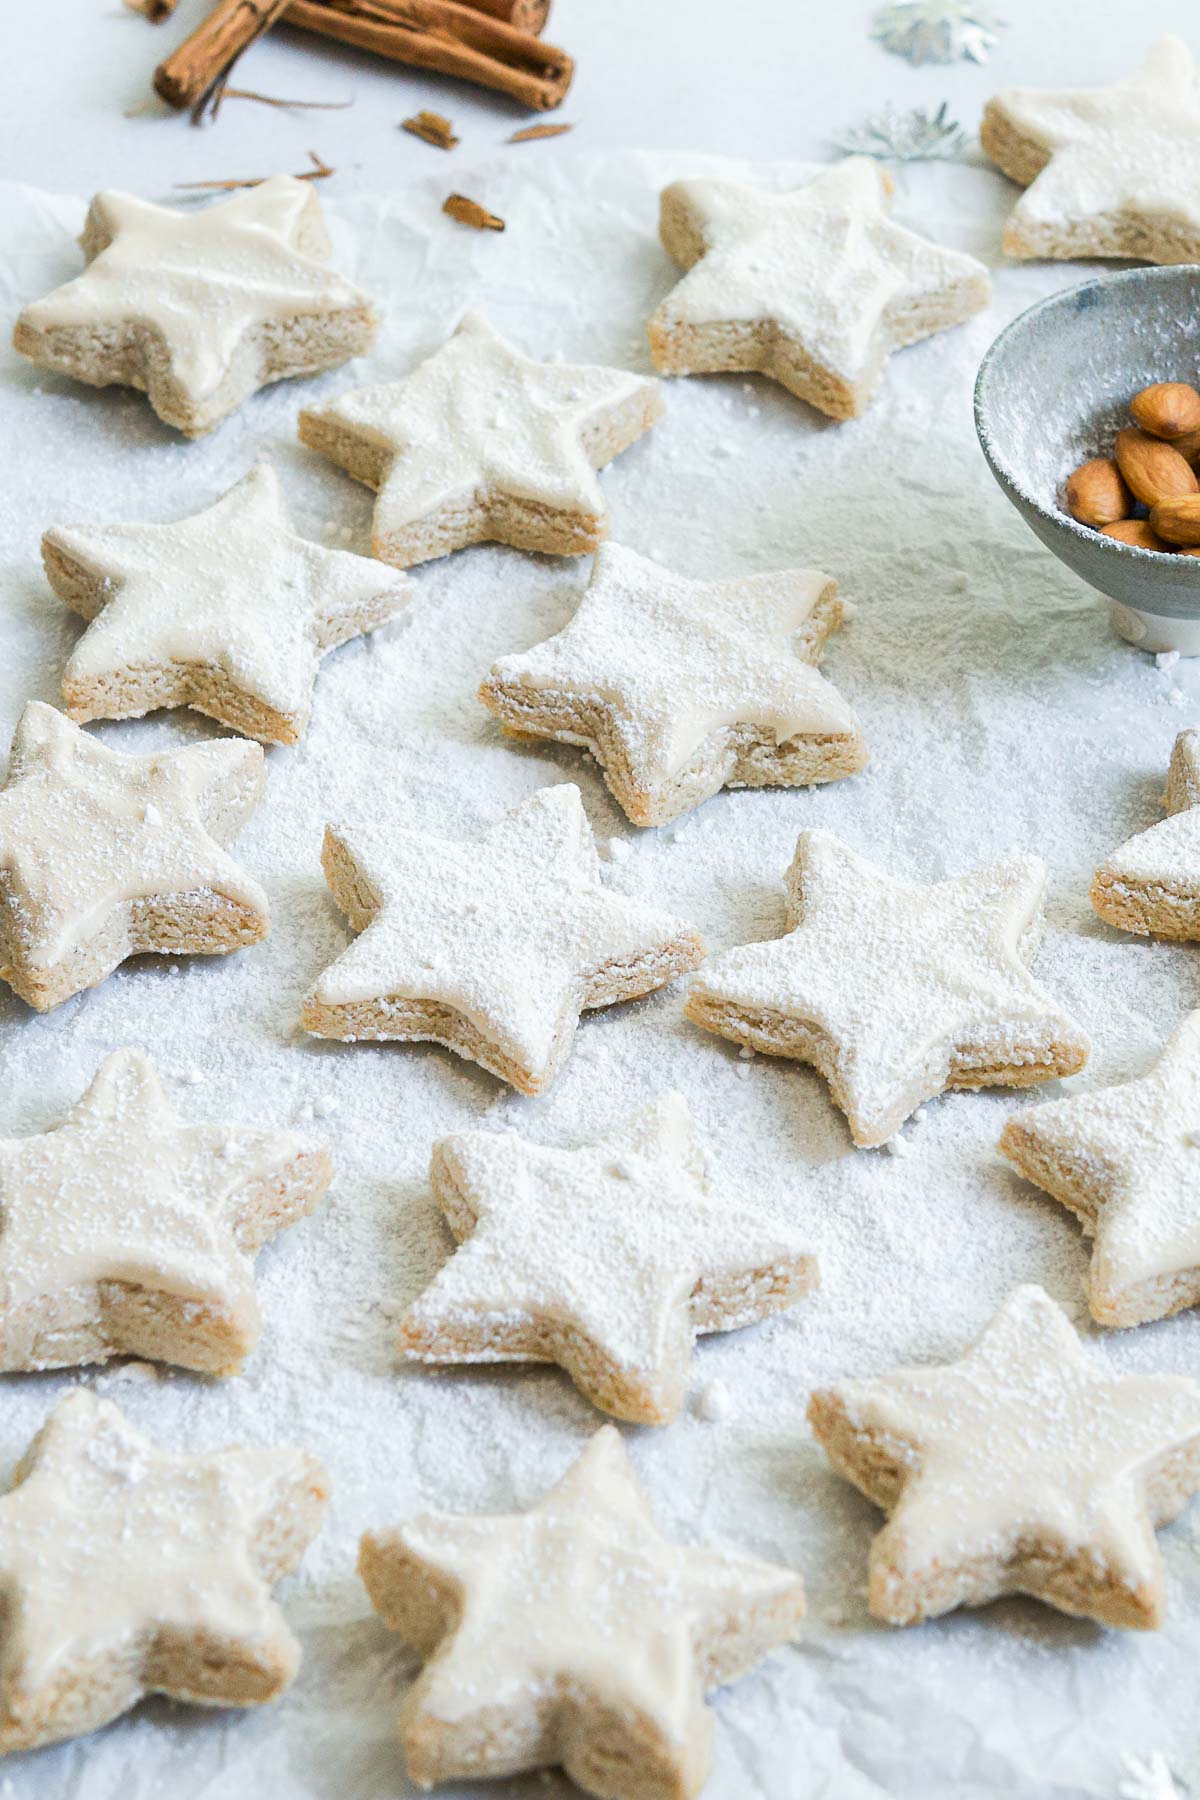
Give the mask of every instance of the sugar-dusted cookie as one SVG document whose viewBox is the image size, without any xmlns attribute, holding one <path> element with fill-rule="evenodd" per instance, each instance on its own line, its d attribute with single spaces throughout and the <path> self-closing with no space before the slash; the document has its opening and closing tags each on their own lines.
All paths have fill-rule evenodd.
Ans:
<svg viewBox="0 0 1200 1800">
<path fill-rule="evenodd" d="M 820 1280 L 815 1259 L 792 1237 L 766 1225 L 751 1209 L 711 1192 L 706 1151 L 681 1094 L 665 1093 L 594 1144 L 570 1151 L 545 1147 L 511 1132 L 463 1131 L 434 1144 L 430 1168 L 432 1190 L 460 1246 L 399 1325 L 399 1345 L 408 1356 L 433 1364 L 553 1360 L 595 1405 L 617 1417 L 647 1424 L 669 1424 L 683 1404 L 695 1336 L 735 1329 L 793 1305 Z"/>
<path fill-rule="evenodd" d="M 1087 1286 L 1092 1315 L 1105 1326 L 1132 1326 L 1200 1304 L 1200 1010 L 1185 1018 L 1148 1074 L 1122 1084 L 1029 1109 L 1009 1119 L 999 1146 L 1024 1175 L 1075 1213 L 1095 1242 Z"/>
<path fill-rule="evenodd" d="M 972 257 L 933 243 L 888 218 L 893 182 L 873 159 L 853 156 L 781 195 L 726 180 L 699 179 L 674 182 L 661 195 L 660 234 L 664 247 L 687 273 L 650 318 L 648 332 L 655 367 L 668 375 L 730 370 L 762 372 L 834 419 L 857 417 L 871 400 L 890 352 L 960 322 L 989 305 L 990 285 L 986 268 Z"/>
<path fill-rule="evenodd" d="M 127 1353 L 219 1375 L 235 1374 L 259 1338 L 261 1320 L 254 1289 L 253 1258 L 261 1246 L 314 1210 L 332 1178 L 328 1152 L 295 1132 L 181 1123 L 148 1059 L 128 1048 L 108 1055 L 84 1096 L 55 1129 L 31 1137 L 0 1140 L 0 1371 L 69 1367 Z"/>
<path fill-rule="evenodd" d="M 398 1726 L 411 1780 L 423 1787 L 448 1779 L 506 1775 L 557 1764 L 585 1791 L 612 1800 L 693 1800 L 709 1773 L 712 1725 L 704 1693 L 737 1677 L 795 1636 L 805 1608 L 801 1578 L 786 1569 L 728 1551 L 673 1544 L 658 1531 L 615 1426 L 604 1426 L 554 1487 L 527 1513 L 482 1516 L 424 1515 L 392 1530 L 365 1533 L 358 1565 L 375 1610 L 426 1662 L 403 1703 Z"/>
<path fill-rule="evenodd" d="M 403 380 L 353 390 L 328 404 L 300 412 L 300 439 L 377 491 L 372 546 L 375 556 L 402 569 L 480 541 L 495 541 L 534 551 L 572 556 L 594 550 L 607 531 L 605 504 L 596 472 L 648 430 L 663 413 L 661 389 L 655 380 L 613 368 L 536 362 L 507 343 L 480 313 L 468 313 L 445 344 Z"/>
<path fill-rule="evenodd" d="M 27 1750 L 90 1732 L 110 1722 L 152 1692 L 207 1706 L 250 1706 L 274 1700 L 292 1683 L 301 1652 L 271 1594 L 271 1585 L 295 1568 L 320 1525 L 329 1491 L 325 1471 L 306 1451 L 290 1447 L 238 1448 L 197 1455 L 163 1452 L 113 1405 L 77 1388 L 51 1414 L 18 1464 L 13 1488 L 0 1502 L 0 1754 Z"/>
<path fill-rule="evenodd" d="M 328 267 L 329 244 L 313 184 L 279 176 L 200 210 L 164 208 L 120 192 L 101 192 L 92 201 L 80 242 L 88 265 L 81 275 L 24 308 L 14 330 L 13 347 L 36 363 L 96 386 L 123 385 L 143 390 L 160 418 L 190 437 L 206 433 L 265 384 L 330 368 L 369 349 L 378 324 L 370 299 Z"/>
<path fill-rule="evenodd" d="M 1200 261 L 1200 111 L 1194 59 L 1187 45 L 1176 36 L 1163 36 L 1135 71 L 1107 87 L 1062 90 L 1008 89 L 987 102 L 979 135 L 984 152 L 1007 176 L 1027 189 L 1013 210 L 1004 232 L 1003 248 L 1011 256 L 1049 258 L 1114 257 L 1164 263 Z"/>
<path fill-rule="evenodd" d="M 321 861 L 334 896 L 359 938 L 322 974 L 303 1008 L 302 1023 L 314 1035 L 349 1040 L 422 1040 L 440 1043 L 530 1095 L 547 1089 L 568 1054 L 581 1012 L 642 996 L 698 964 L 704 946 L 690 926 L 658 910 L 609 892 L 601 885 L 599 859 L 577 787 L 564 783 L 535 793 L 478 836 L 453 840 L 404 829 L 385 836 L 367 825 L 327 827 Z"/>
<path fill-rule="evenodd" d="M 36 1010 L 46 1010 L 104 979 L 124 959 L 145 952 L 222 954 L 262 939 L 270 928 L 267 896 L 222 847 L 234 838 L 260 802 L 265 779 L 262 747 L 240 740 L 220 740 L 173 751 L 134 756 L 110 750 L 48 705 L 33 701 L 24 708 L 13 740 L 8 777 L 0 797 L 0 977 Z"/>
<path fill-rule="evenodd" d="M 869 1603 L 874 1616 L 901 1626 L 1017 1592 L 1114 1627 L 1157 1628 L 1165 1611 L 1164 1572 L 1153 1529 L 1174 1519 L 1200 1484 L 1200 1384 L 1176 1374 L 1124 1376 L 1110 1372 L 1103 1357 L 1086 1355 L 1068 1318 L 1037 1285 L 1016 1288 L 975 1345 L 957 1363 L 901 1369 L 881 1378 L 850 1381 L 812 1394 L 808 1419 L 836 1469 L 890 1515 L 871 1545 Z"/>
<path fill-rule="evenodd" d="M 895 879 L 825 831 L 802 831 L 787 876 L 787 930 L 780 939 L 737 947 L 709 959 L 691 986 L 685 1010 L 696 1024 L 755 1050 L 812 1064 L 824 1075 L 858 1145 L 872 1148 L 886 1141 L 920 1104 L 950 1087 L 1025 1086 L 1077 1071 L 1087 1058 L 1087 1039 L 1035 981 L 1026 966 L 1040 929 L 1045 870 L 1038 859 L 1021 855 L 928 887 Z"/>
<path fill-rule="evenodd" d="M 720 583 L 688 579 L 611 542 L 599 547 L 589 586 L 572 621 L 553 638 L 496 662 L 479 695 L 510 733 L 585 745 L 596 758 L 615 797 L 636 825 L 663 825 L 724 787 L 793 786 L 836 779 L 864 767 L 867 755 L 858 721 L 835 688 L 812 667 L 828 634 L 842 622 L 835 582 L 813 570 L 793 570 Z"/>
<path fill-rule="evenodd" d="M 1092 904 L 1103 920 L 1126 931 L 1178 940 L 1200 940 L 1200 729 L 1184 729 L 1174 742 L 1163 803 L 1170 817 L 1142 830 L 1117 848 L 1096 870 L 1091 889 Z"/>
<path fill-rule="evenodd" d="M 69 714 L 78 721 L 139 716 L 158 708 L 186 705 L 261 741 L 294 744 L 306 729 L 319 662 L 334 647 L 387 621 L 409 601 L 412 585 L 399 576 L 387 576 L 373 559 L 321 547 L 293 532 L 274 470 L 258 464 L 216 503 L 175 523 L 53 528 L 42 539 L 46 575 L 59 597 L 90 622 L 67 663 L 61 687 Z"/>
</svg>

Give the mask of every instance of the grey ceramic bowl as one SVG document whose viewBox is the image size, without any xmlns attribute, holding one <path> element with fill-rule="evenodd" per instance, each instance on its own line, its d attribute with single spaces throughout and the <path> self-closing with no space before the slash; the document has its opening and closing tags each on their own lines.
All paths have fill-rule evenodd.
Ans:
<svg viewBox="0 0 1200 1800">
<path fill-rule="evenodd" d="M 1155 381 L 1189 381 L 1200 386 L 1200 265 L 1137 268 L 1093 279 L 1041 301 L 1021 314 L 998 336 L 982 362 L 975 388 L 975 420 L 980 442 L 994 477 L 1038 538 L 1076 574 L 1112 601 L 1112 621 L 1120 633 L 1147 650 L 1200 654 L 1200 559 L 1137 549 L 1107 538 L 1073 520 L 1060 505 L 1066 477 L 1088 457 L 1110 454 L 1116 431 L 1129 422 L 1128 405 L 1133 393 Z"/>
</svg>

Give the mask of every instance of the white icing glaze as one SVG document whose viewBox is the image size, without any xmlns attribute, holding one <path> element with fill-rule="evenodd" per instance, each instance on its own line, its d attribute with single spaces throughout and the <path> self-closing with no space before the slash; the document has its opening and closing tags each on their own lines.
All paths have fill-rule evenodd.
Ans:
<svg viewBox="0 0 1200 1800">
<path fill-rule="evenodd" d="M 258 1322 L 251 1257 L 238 1239 L 249 1186 L 281 1175 L 307 1145 L 298 1135 L 231 1126 L 182 1124 L 151 1065 L 138 1050 L 126 1049 L 107 1056 L 86 1093 L 56 1129 L 30 1137 L 0 1140 L 0 1319 L 24 1303 L 102 1281 L 127 1281 L 150 1291 L 200 1301 L 252 1329 Z"/>
<path fill-rule="evenodd" d="M 564 784 L 538 791 L 477 837 L 453 840 L 401 829 L 384 838 L 365 823 L 335 830 L 380 909 L 365 930 L 319 978 L 313 994 L 318 1003 L 337 1005 L 399 997 L 444 1003 L 464 1015 L 485 1037 L 533 1071 L 546 1065 L 561 1038 L 572 1035 L 581 1009 L 581 982 L 608 962 L 650 956 L 687 929 L 677 920 L 602 888 L 596 847 L 576 786 Z"/>
<path fill-rule="evenodd" d="M 792 570 L 721 583 L 686 579 L 619 545 L 607 542 L 597 553 L 590 582 L 573 620 L 554 637 L 496 663 L 492 674 L 503 683 L 599 698 L 611 707 L 638 784 L 647 787 L 675 776 L 713 731 L 742 722 L 756 725 L 783 743 L 801 734 L 844 733 L 856 728 L 856 717 L 832 685 L 793 651 L 793 635 L 808 619 L 830 580 L 818 571 Z"/>
<path fill-rule="evenodd" d="M 129 901 L 206 890 L 238 901 L 265 917 L 269 907 L 264 892 L 221 847 L 221 840 L 232 837 L 262 796 L 263 752 L 259 746 L 239 740 L 222 740 L 174 751 L 132 757 L 106 748 L 49 706 L 31 701 L 22 713 L 13 742 L 8 780 L 0 795 L 0 867 L 6 878 L 0 891 L 0 931 L 19 946 L 24 960 L 34 967 L 51 967 L 104 930 L 115 911 Z"/>
<path fill-rule="evenodd" d="M 956 1047 L 988 1048 L 998 1064 L 1027 1061 L 1057 1039 L 1087 1048 L 1080 1032 L 1035 982 L 1026 965 L 1039 923 L 1046 871 L 1036 857 L 1016 857 L 931 886 L 918 886 L 892 877 L 827 832 L 803 830 L 787 875 L 787 934 L 776 940 L 740 946 L 708 960 L 695 979 L 693 993 L 817 1027 L 830 1041 L 851 1110 L 866 1123 L 886 1118 L 902 1102 L 906 1114 L 945 1087 Z"/>
<path fill-rule="evenodd" d="M 375 625 L 407 603 L 412 584 L 371 559 L 325 548 L 293 532 L 274 470 L 256 465 L 218 501 L 198 513 L 170 524 L 61 527 L 47 532 L 47 542 L 104 581 L 109 597 L 72 652 L 63 679 L 82 683 L 132 670 L 139 675 L 175 661 L 216 666 L 242 691 L 305 725 L 319 662 L 327 651 L 359 632 L 364 613 Z"/>
<path fill-rule="evenodd" d="M 472 1230 L 407 1316 L 419 1331 L 496 1330 L 498 1349 L 474 1354 L 471 1360 L 505 1360 L 503 1329 L 534 1319 L 549 1320 L 593 1340 L 612 1361 L 655 1382 L 678 1377 L 686 1363 L 696 1329 L 689 1313 L 693 1292 L 705 1279 L 724 1281 L 765 1269 L 785 1270 L 809 1262 L 798 1240 L 764 1226 L 751 1210 L 710 1191 L 705 1150 L 682 1095 L 668 1092 L 603 1138 L 575 1150 L 538 1145 L 514 1133 L 470 1132 L 443 1139 L 434 1151 L 446 1158 L 463 1206 L 477 1220 Z M 733 1329 L 763 1315 L 748 1287 L 744 1314 L 725 1317 L 720 1329 Z"/>
<path fill-rule="evenodd" d="M 80 1659 L 121 1659 L 130 1689 L 124 1703 L 131 1706 L 143 1691 L 136 1651 L 173 1637 L 209 1639 L 214 1664 L 223 1654 L 235 1660 L 278 1658 L 293 1667 L 299 1654 L 254 1551 L 254 1540 L 268 1519 L 282 1510 L 312 1464 L 302 1451 L 288 1448 L 238 1448 L 200 1456 L 162 1451 L 131 1424 L 114 1404 L 76 1388 L 61 1401 L 38 1435 L 24 1480 L 0 1500 L 0 1592 L 7 1602 L 0 1665 L 0 1697 L 15 1692 L 24 1707 L 66 1667 Z"/>
<path fill-rule="evenodd" d="M 1047 1162 L 1069 1170 L 1086 1188 L 1097 1210 L 1094 1253 L 1089 1279 L 1092 1294 L 1109 1303 L 1140 1283 L 1198 1268 L 1200 1264 L 1200 1011 L 1193 1011 L 1178 1027 L 1154 1067 L 1142 1077 L 1116 1086 L 1054 1102 L 1019 1116 L 1020 1133 Z"/>
<path fill-rule="evenodd" d="M 586 445 L 589 432 L 602 429 L 609 415 L 640 391 L 653 392 L 659 384 L 643 376 L 606 367 L 537 362 L 509 345 L 480 313 L 468 312 L 447 342 L 403 380 L 353 390 L 313 413 L 383 451 L 389 462 L 376 502 L 375 535 L 383 538 L 446 507 L 469 506 L 482 494 L 513 495 L 557 511 L 605 512 L 602 492 Z"/>
<path fill-rule="evenodd" d="M 1111 853 L 1100 866 L 1098 873 L 1118 883 L 1124 881 L 1157 884 L 1186 893 L 1200 889 L 1200 730 L 1190 729 L 1180 733 L 1173 748 L 1167 805 L 1171 808 L 1171 816 L 1132 836 Z"/>
<path fill-rule="evenodd" d="M 405 1701 L 405 1720 L 427 1716 L 451 1723 L 544 1701 L 555 1693 L 635 1720 L 648 1719 L 654 1732 L 676 1745 L 707 1741 L 710 1726 L 703 1703 L 706 1653 L 731 1618 L 759 1606 L 788 1608 L 792 1629 L 803 1601 L 800 1578 L 779 1566 L 717 1550 L 672 1544 L 657 1529 L 615 1427 L 603 1427 L 556 1486 L 525 1514 L 476 1517 L 425 1515 L 402 1526 L 397 1535 L 407 1554 L 453 1585 L 463 1596 L 462 1612 L 449 1639 L 429 1662 Z M 786 1623 L 772 1635 L 777 1643 L 791 1634 Z"/>
<path fill-rule="evenodd" d="M 258 327 L 370 306 L 367 297 L 327 267 L 328 247 L 312 185 L 277 175 L 255 187 L 197 211 L 166 208 L 122 192 L 101 192 L 92 203 L 92 218 L 111 240 L 76 278 L 25 308 L 21 320 L 38 331 L 87 327 L 99 333 L 130 327 L 148 327 L 165 345 L 173 377 L 196 408 L 219 388 L 243 339 Z"/>
<path fill-rule="evenodd" d="M 1068 1318 L 1037 1285 L 1015 1289 L 971 1351 L 949 1365 L 902 1369 L 881 1378 L 840 1384 L 835 1390 L 855 1431 L 880 1435 L 908 1475 L 889 1523 L 872 1546 L 872 1565 L 917 1580 L 941 1566 L 987 1558 L 1003 1562 L 1031 1543 L 1050 1543 L 1068 1553 L 1087 1548 L 1115 1579 L 1132 1587 L 1154 1582 L 1160 1562 L 1140 1480 L 1162 1457 L 1200 1436 L 1200 1386 L 1182 1375 L 1111 1375 L 1102 1360 L 1087 1357 Z"/>
<path fill-rule="evenodd" d="M 819 365 L 854 383 L 870 376 L 890 350 L 926 333 L 911 326 L 905 315 L 965 284 L 978 290 L 979 305 L 987 298 L 987 271 L 973 257 L 935 244 L 889 219 L 891 182 L 872 159 L 852 156 L 788 193 L 774 194 L 731 181 L 704 179 L 675 183 L 668 192 L 684 200 L 705 246 L 702 256 L 660 305 L 653 323 L 665 330 L 730 322 L 773 324 Z"/>
<path fill-rule="evenodd" d="M 1195 63 L 1189 48 L 1179 37 L 1160 37 L 1136 71 L 1111 85 L 1090 89 L 1045 90 L 1018 88 L 1002 91 L 991 103 L 1023 137 L 1029 137 L 1051 154 L 1049 163 L 1020 198 L 1013 212 L 1013 220 L 1052 229 L 1078 226 L 1119 215 L 1164 217 L 1193 239 L 1200 240 L 1200 100 L 1197 96 Z"/>
</svg>

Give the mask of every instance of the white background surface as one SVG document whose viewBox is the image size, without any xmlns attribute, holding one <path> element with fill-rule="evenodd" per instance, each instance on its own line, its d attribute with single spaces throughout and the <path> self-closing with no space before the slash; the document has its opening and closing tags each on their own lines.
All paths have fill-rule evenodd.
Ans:
<svg viewBox="0 0 1200 1800">
<path fill-rule="evenodd" d="M 973 129 L 986 96 L 1010 82 L 1063 83 L 1109 80 L 1157 34 L 1195 24 L 1193 0 L 1089 0 L 1005 0 L 996 9 L 1011 23 L 985 67 L 913 68 L 867 40 L 872 0 L 556 0 L 545 36 L 575 54 L 578 76 L 559 116 L 577 127 L 563 144 L 574 150 L 676 148 L 758 158 L 824 157 L 828 136 L 885 100 L 911 106 L 950 97 L 963 124 Z M 216 129 L 192 129 L 184 117 L 124 119 L 121 112 L 147 96 L 154 64 L 204 16 L 206 0 L 180 0 L 174 19 L 154 29 L 114 0 L 36 0 L 5 8 L 0 173 L 44 186 L 78 192 L 109 184 L 163 193 L 173 181 L 299 170 L 312 147 L 340 172 L 327 191 L 386 190 L 450 159 L 395 129 L 399 120 L 423 104 L 451 115 L 463 140 L 459 159 L 482 157 L 525 118 L 520 108 L 456 82 L 390 67 L 304 33 L 278 30 L 245 56 L 236 84 L 283 97 L 355 101 L 345 113 L 286 115 L 245 102 L 229 102 Z M 563 152 L 550 142 L 518 153 L 545 159 Z"/>
<path fill-rule="evenodd" d="M 824 824 L 903 874 L 930 880 L 1020 848 L 1051 864 L 1049 928 L 1037 972 L 1095 1039 L 1084 1087 L 1136 1073 L 1197 994 L 1192 950 L 1123 943 L 1089 912 L 1087 882 L 1098 855 L 1152 818 L 1174 731 L 1195 719 L 1196 670 L 1165 672 L 1112 638 L 1100 603 L 1041 551 L 991 483 L 970 431 L 970 375 L 1003 320 L 1083 269 L 1004 267 L 996 247 L 1011 189 L 988 170 L 958 167 L 906 171 L 900 216 L 994 264 L 996 304 L 966 327 L 895 358 L 879 401 L 863 422 L 832 428 L 762 381 L 671 382 L 666 421 L 604 476 L 615 536 L 697 575 L 816 563 L 836 574 L 860 611 L 827 664 L 862 716 L 874 759 L 868 776 L 821 792 L 719 796 L 676 835 L 633 832 L 575 751 L 507 749 L 472 698 L 482 667 L 569 617 L 584 568 L 479 549 L 420 570 L 412 619 L 338 654 L 321 675 L 311 736 L 299 751 L 271 753 L 269 800 L 237 848 L 271 893 L 275 932 L 266 946 L 204 966 L 131 968 L 42 1020 L 0 995 L 0 1135 L 49 1127 L 114 1045 L 138 1041 L 151 1054 L 196 1116 L 283 1124 L 324 1096 L 339 1177 L 325 1208 L 261 1259 L 265 1339 L 240 1381 L 89 1379 L 164 1442 L 197 1447 L 276 1436 L 304 1441 L 331 1466 L 335 1494 L 328 1525 L 282 1600 L 305 1645 L 302 1676 L 281 1705 L 243 1719 L 154 1704 L 94 1739 L 0 1768 L 3 1800 L 384 1800 L 407 1793 L 391 1731 L 411 1667 L 372 1618 L 351 1569 L 358 1531 L 427 1507 L 494 1509 L 530 1503 L 599 1422 L 558 1372 L 398 1373 L 390 1346 L 395 1308 L 417 1293 L 447 1251 L 424 1180 L 431 1138 L 457 1126 L 506 1124 L 561 1144 L 601 1131 L 655 1087 L 681 1085 L 715 1147 L 719 1178 L 809 1222 L 826 1284 L 794 1317 L 700 1346 L 697 1377 L 720 1374 L 735 1398 L 729 1421 L 625 1434 L 664 1528 L 681 1537 L 725 1540 L 801 1568 L 813 1603 L 803 1641 L 720 1698 L 710 1800 L 1107 1799 L 1116 1795 L 1123 1754 L 1166 1750 L 1177 1773 L 1200 1781 L 1194 1722 L 1200 1619 L 1195 1513 L 1163 1537 L 1172 1610 L 1160 1636 L 1110 1635 L 1019 1602 L 903 1634 L 872 1626 L 861 1593 L 874 1512 L 830 1475 L 801 1421 L 811 1384 L 958 1350 L 1017 1281 L 1034 1280 L 1078 1310 L 1086 1254 L 1075 1224 L 1000 1167 L 993 1145 L 1015 1096 L 953 1096 L 930 1107 L 906 1158 L 854 1152 L 818 1080 L 790 1068 L 752 1064 L 683 1023 L 678 992 L 589 1020 L 554 1093 L 537 1103 L 501 1098 L 492 1079 L 437 1051 L 297 1044 L 292 1027 L 306 985 L 346 939 L 316 866 L 325 811 L 367 803 L 443 831 L 467 830 L 549 780 L 578 779 L 599 838 L 628 841 L 607 879 L 693 918 L 715 948 L 780 930 L 779 879 L 801 825 Z M 577 167 L 554 142 L 492 154 L 522 115 L 458 86 L 386 71 L 305 38 L 257 46 L 238 79 L 267 92 L 356 100 L 347 113 L 290 116 L 235 102 L 204 132 L 177 118 L 125 118 L 156 58 L 201 10 L 194 0 L 161 32 L 102 0 L 49 0 L 10 25 L 0 155 L 5 175 L 76 196 L 116 184 L 167 199 L 172 181 L 300 168 L 310 145 L 340 169 L 327 185 L 338 264 L 384 301 L 385 328 L 370 364 L 260 396 L 213 438 L 185 447 L 131 394 L 85 392 L 6 357 L 0 372 L 4 432 L 23 447 L 0 496 L 0 742 L 28 696 L 51 700 L 76 627 L 44 587 L 36 540 L 49 522 L 179 515 L 220 493 L 257 453 L 273 457 L 306 532 L 366 548 L 369 498 L 293 441 L 300 399 L 407 366 L 474 300 L 526 347 L 647 366 L 642 321 L 673 278 L 653 235 L 656 186 L 691 166 L 682 155 Z M 997 85 L 1111 79 L 1163 28 L 1187 29 L 1192 7 L 1008 3 L 1011 26 L 987 69 L 912 70 L 866 41 L 866 5 L 712 6 L 651 0 L 558 0 L 551 33 L 579 56 L 569 154 L 639 145 L 764 158 L 822 156 L 827 135 L 883 100 L 950 104 L 968 129 Z M 6 197 L 0 297 L 7 310 L 75 270 L 79 206 L 51 210 Z M 1197 1369 L 1200 1321 L 1194 1315 L 1092 1344 L 1117 1367 Z M 440 220 L 436 200 L 460 171 L 476 171 L 511 228 L 483 241 Z M 0 1423 L 1 1475 L 70 1377 L 11 1381 Z M 465 141 L 454 160 L 397 132 L 396 121 L 422 103 L 451 113 Z M 193 715 L 98 730 L 126 749 L 211 736 Z M 523 1800 L 570 1791 L 536 1778 L 516 1786 Z"/>
</svg>

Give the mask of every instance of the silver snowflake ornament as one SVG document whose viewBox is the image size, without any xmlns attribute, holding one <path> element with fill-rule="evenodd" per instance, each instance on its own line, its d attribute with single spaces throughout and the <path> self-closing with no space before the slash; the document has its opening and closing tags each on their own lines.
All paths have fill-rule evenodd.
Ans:
<svg viewBox="0 0 1200 1800">
<path fill-rule="evenodd" d="M 870 32 L 888 51 L 905 57 L 917 66 L 926 62 L 949 63 L 964 58 L 983 64 L 1005 23 L 984 0 L 893 0 L 877 9 Z"/>
<path fill-rule="evenodd" d="M 846 129 L 832 140 L 833 147 L 844 155 L 864 155 L 885 160 L 907 161 L 959 159 L 967 154 L 971 141 L 955 120 L 948 117 L 948 104 L 944 101 L 932 114 L 922 107 L 900 113 L 889 103 L 854 126 Z"/>
</svg>

